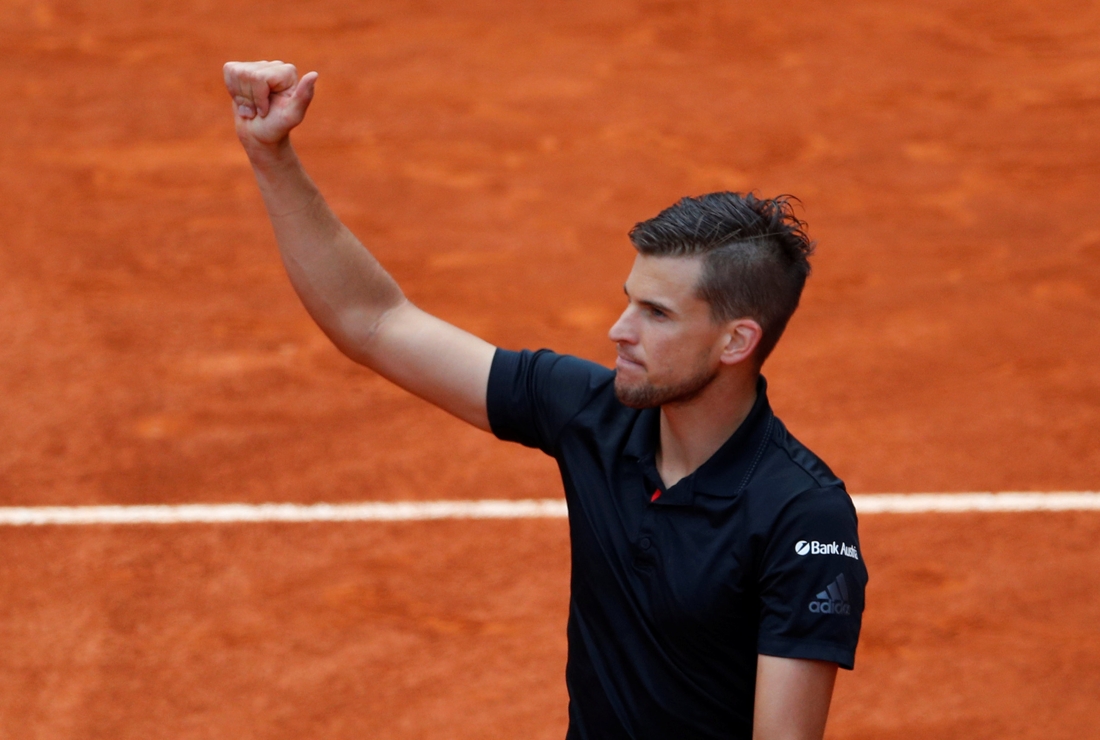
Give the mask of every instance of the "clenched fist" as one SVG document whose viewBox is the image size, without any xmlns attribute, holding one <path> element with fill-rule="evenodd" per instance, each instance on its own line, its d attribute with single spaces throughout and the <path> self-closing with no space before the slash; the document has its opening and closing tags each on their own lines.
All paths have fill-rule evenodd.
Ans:
<svg viewBox="0 0 1100 740">
<path fill-rule="evenodd" d="M 317 72 L 310 72 L 300 79 L 294 65 L 276 61 L 230 62 L 224 65 L 223 71 L 226 87 L 234 102 L 237 135 L 247 150 L 257 145 L 270 147 L 282 143 L 292 129 L 302 122 L 313 95 Z"/>
</svg>

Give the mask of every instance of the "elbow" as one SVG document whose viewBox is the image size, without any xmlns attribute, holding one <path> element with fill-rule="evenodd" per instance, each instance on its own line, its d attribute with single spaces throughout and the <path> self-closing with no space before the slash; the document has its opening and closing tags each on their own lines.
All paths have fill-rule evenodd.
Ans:
<svg viewBox="0 0 1100 740">
<path fill-rule="evenodd" d="M 388 320 L 409 301 L 401 294 L 392 304 L 383 308 L 375 307 L 350 307 L 341 312 L 337 317 L 331 331 L 325 332 L 338 350 L 354 362 L 370 367 L 375 366 L 375 354 L 378 337 Z"/>
</svg>

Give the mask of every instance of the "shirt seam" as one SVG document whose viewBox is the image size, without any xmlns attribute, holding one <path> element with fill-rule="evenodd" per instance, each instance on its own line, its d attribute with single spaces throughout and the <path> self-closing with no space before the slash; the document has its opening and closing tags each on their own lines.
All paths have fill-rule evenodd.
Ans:
<svg viewBox="0 0 1100 740">
<path fill-rule="evenodd" d="M 857 647 L 834 642 L 817 639 L 808 639 L 777 637 L 773 635 L 758 636 L 757 653 L 761 655 L 771 655 L 769 650 L 793 652 L 800 652 L 799 648 L 819 649 L 823 652 L 838 654 L 847 659 L 843 661 L 837 661 L 840 666 L 848 669 L 854 665 Z M 775 656 L 779 657 L 798 657 L 796 656 Z"/>
<path fill-rule="evenodd" d="M 766 633 L 762 638 L 757 641 L 767 644 L 781 644 L 790 646 L 805 645 L 811 645 L 823 647 L 834 647 L 842 650 L 854 652 L 856 649 L 849 645 L 834 641 L 812 638 L 785 637 Z"/>
<path fill-rule="evenodd" d="M 814 488 L 823 489 L 833 487 L 839 487 L 843 489 L 843 483 L 839 486 L 829 484 L 825 484 L 820 476 L 807 468 L 803 463 L 795 459 L 789 448 L 786 444 L 780 444 L 776 441 L 776 446 L 779 447 L 789 461 L 805 473 L 808 477 L 812 479 L 815 485 Z"/>
<path fill-rule="evenodd" d="M 775 417 L 774 415 L 769 415 L 762 442 L 757 449 L 752 463 L 738 487 L 737 494 L 743 492 L 756 469 L 770 440 L 772 427 Z"/>
</svg>

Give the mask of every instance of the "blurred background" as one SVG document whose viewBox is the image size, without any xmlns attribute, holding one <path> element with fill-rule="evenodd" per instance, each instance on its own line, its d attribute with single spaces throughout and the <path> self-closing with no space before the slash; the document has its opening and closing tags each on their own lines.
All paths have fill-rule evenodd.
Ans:
<svg viewBox="0 0 1100 740">
<path fill-rule="evenodd" d="M 227 60 L 282 59 L 321 73 L 316 98 L 294 144 L 332 206 L 422 307 L 509 349 L 546 346 L 611 363 L 607 330 L 623 306 L 621 287 L 633 257 L 625 232 L 681 197 L 720 189 L 795 194 L 819 248 L 801 308 L 765 369 L 776 413 L 858 493 L 1100 489 L 1100 254 L 1100 9 L 1088 2 L 938 0 L 760 5 L 727 0 L 560 2 L 184 2 L 3 0 L 0 4 L 4 121 L 0 150 L 0 505 L 526 498 L 560 495 L 554 462 L 465 427 L 342 358 L 311 323 L 287 284 L 247 162 L 236 141 L 220 66 Z M 16 737 L 561 737 L 565 732 L 564 657 L 569 538 L 563 522 L 461 523 L 0 530 L 0 735 Z M 1100 516 L 1072 514 L 867 516 L 861 524 L 873 582 L 858 670 L 841 678 L 829 733 L 833 738 L 1078 738 L 1090 734 L 1100 688 Z"/>
</svg>

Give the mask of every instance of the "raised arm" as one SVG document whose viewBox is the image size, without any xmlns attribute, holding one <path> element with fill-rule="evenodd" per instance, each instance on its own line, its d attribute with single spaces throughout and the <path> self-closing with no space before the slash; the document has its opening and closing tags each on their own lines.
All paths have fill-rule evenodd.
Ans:
<svg viewBox="0 0 1100 740">
<path fill-rule="evenodd" d="M 299 77 L 293 65 L 277 62 L 228 62 L 223 69 L 226 86 L 233 100 L 237 135 L 250 159 L 290 281 L 312 318 L 343 353 L 417 395 L 481 429 L 489 430 L 486 408 L 488 376 L 495 348 L 486 342 L 424 312 L 409 302 L 389 274 L 332 212 L 302 166 L 289 141 L 289 131 L 301 123 L 314 93 L 316 72 Z"/>
<path fill-rule="evenodd" d="M 830 662 L 784 658 L 760 655 L 758 659 L 757 681 L 755 699 L 753 740 L 821 740 L 824 732 L 838 665 Z"/>
</svg>

